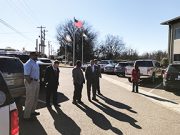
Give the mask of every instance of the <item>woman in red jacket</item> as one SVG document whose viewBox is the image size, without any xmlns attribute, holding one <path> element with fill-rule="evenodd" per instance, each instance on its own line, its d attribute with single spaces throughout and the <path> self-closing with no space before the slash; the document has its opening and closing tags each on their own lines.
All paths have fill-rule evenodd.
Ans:
<svg viewBox="0 0 180 135">
<path fill-rule="evenodd" d="M 135 92 L 135 88 L 136 86 L 136 91 L 138 94 L 138 84 L 140 76 L 140 71 L 137 65 L 135 65 L 135 67 L 132 71 L 132 77 L 131 77 L 133 85 L 132 92 Z"/>
</svg>

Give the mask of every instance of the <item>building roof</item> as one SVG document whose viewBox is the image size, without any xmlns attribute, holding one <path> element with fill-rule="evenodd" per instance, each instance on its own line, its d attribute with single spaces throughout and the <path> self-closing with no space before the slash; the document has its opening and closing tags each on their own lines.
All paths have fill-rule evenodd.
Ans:
<svg viewBox="0 0 180 135">
<path fill-rule="evenodd" d="M 177 17 L 172 19 L 171 19 L 167 21 L 161 23 L 161 25 L 171 25 L 175 23 L 180 22 L 180 16 Z"/>
</svg>

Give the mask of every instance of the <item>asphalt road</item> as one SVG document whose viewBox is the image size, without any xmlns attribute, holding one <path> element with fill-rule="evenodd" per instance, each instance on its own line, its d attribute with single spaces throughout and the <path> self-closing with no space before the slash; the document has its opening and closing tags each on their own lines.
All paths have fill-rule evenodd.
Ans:
<svg viewBox="0 0 180 135">
<path fill-rule="evenodd" d="M 98 97 L 99 102 L 90 103 L 87 99 L 86 85 L 84 85 L 82 96 L 82 100 L 85 104 L 76 106 L 72 104 L 73 90 L 72 77 L 71 73 L 72 69 L 70 68 L 61 68 L 60 79 L 60 85 L 58 91 L 59 102 L 62 107 L 56 108 L 53 105 L 52 109 L 47 109 L 45 106 L 45 93 L 43 89 L 40 93 L 40 97 L 38 106 L 37 110 L 42 114 L 33 121 L 26 122 L 20 119 L 20 135 L 117 135 L 180 135 L 180 101 L 179 92 L 175 91 L 176 90 L 166 91 L 162 90 L 161 87 L 160 82 L 153 84 L 146 82 L 140 87 L 140 92 L 139 94 L 131 92 L 131 85 L 126 78 L 120 78 L 114 75 L 103 75 L 101 82 L 101 91 L 103 95 Z"/>
</svg>

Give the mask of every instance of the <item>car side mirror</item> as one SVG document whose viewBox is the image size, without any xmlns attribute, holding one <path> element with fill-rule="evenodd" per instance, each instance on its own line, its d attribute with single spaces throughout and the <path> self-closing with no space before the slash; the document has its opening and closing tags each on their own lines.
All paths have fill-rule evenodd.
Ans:
<svg viewBox="0 0 180 135">
<path fill-rule="evenodd" d="M 0 91 L 0 106 L 3 105 L 6 101 L 6 96 L 4 92 L 2 91 Z"/>
</svg>

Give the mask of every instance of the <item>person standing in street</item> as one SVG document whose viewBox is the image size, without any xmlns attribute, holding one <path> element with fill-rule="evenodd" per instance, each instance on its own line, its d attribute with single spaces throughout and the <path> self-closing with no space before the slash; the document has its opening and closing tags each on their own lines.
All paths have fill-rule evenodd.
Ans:
<svg viewBox="0 0 180 135">
<path fill-rule="evenodd" d="M 87 82 L 87 90 L 88 100 L 91 101 L 91 88 L 92 86 L 92 91 L 93 95 L 92 100 L 97 101 L 99 100 L 96 99 L 96 95 L 97 81 L 98 71 L 98 67 L 94 64 L 94 60 L 91 60 L 90 63 L 91 65 L 86 68 L 85 75 Z"/>
<path fill-rule="evenodd" d="M 81 102 L 82 93 L 83 85 L 85 82 L 85 80 L 83 72 L 81 68 L 81 61 L 78 60 L 76 63 L 76 67 L 74 67 L 74 69 L 72 71 L 73 82 L 74 86 L 74 89 L 73 102 L 71 103 L 76 104 L 78 101 L 78 103 L 83 104 L 82 100 Z"/>
<path fill-rule="evenodd" d="M 102 78 L 101 72 L 101 68 L 99 64 L 98 66 L 98 63 L 96 62 L 98 62 L 96 58 L 94 61 L 94 62 L 98 69 L 98 73 L 96 77 L 97 77 L 97 88 L 96 89 L 98 94 L 101 95 L 103 94 L 100 92 L 100 79 L 98 78 Z"/>
<path fill-rule="evenodd" d="M 38 102 L 39 90 L 40 85 L 39 84 L 39 66 L 36 62 L 37 60 L 37 56 L 36 52 L 31 52 L 30 54 L 30 58 L 24 65 L 24 76 L 25 80 L 24 81 L 26 89 L 26 95 L 25 106 L 24 115 L 24 119 L 27 120 L 32 118 L 32 116 L 35 116 L 40 114 L 39 112 L 35 112 L 36 107 Z"/>
<path fill-rule="evenodd" d="M 48 67 L 47 68 L 45 74 L 45 82 L 47 86 L 46 93 L 46 103 L 47 107 L 51 107 L 50 102 L 51 96 L 53 96 L 53 105 L 56 106 L 60 106 L 57 101 L 58 96 L 57 91 L 59 83 L 59 72 L 60 74 L 59 65 L 59 61 L 57 60 L 55 60 L 53 64 L 54 65 L 52 65 Z"/>
<path fill-rule="evenodd" d="M 138 84 L 140 76 L 140 71 L 137 65 L 135 65 L 135 67 L 132 71 L 132 81 L 133 85 L 132 88 L 132 92 L 137 92 L 138 94 Z"/>
</svg>

